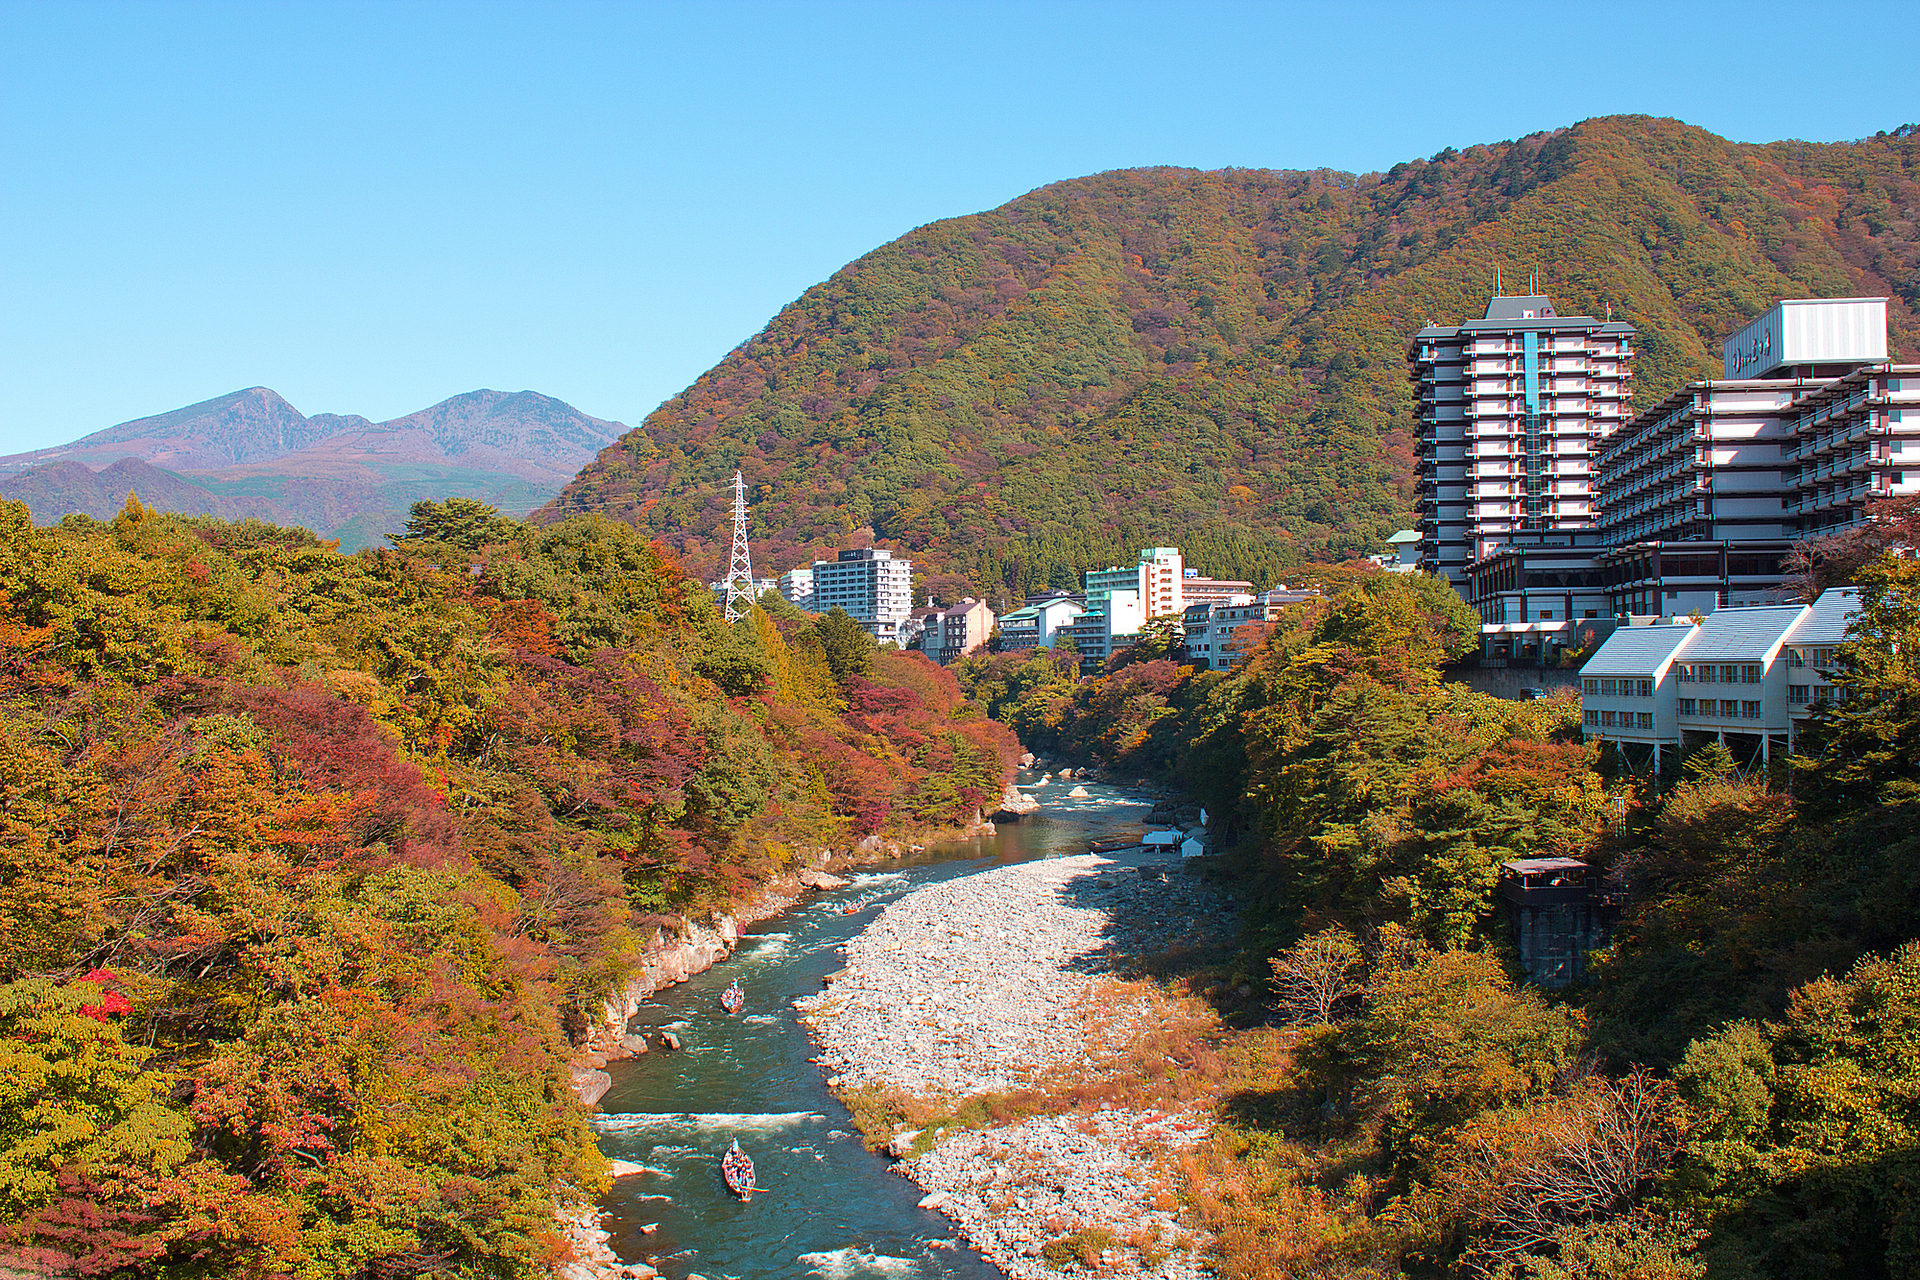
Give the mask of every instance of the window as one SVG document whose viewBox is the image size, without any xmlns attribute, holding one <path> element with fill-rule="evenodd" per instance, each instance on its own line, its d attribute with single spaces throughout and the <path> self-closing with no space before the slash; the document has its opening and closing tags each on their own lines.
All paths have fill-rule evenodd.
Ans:
<svg viewBox="0 0 1920 1280">
<path fill-rule="evenodd" d="M 1810 701 L 1810 687 L 1806 685 L 1790 685 L 1788 691 L 1790 704 L 1803 705 Z"/>
<path fill-rule="evenodd" d="M 1695 679 L 1700 682 L 1714 683 L 1716 668 L 1710 664 L 1699 664 L 1694 667 Z"/>
<path fill-rule="evenodd" d="M 1789 653 L 1789 665 L 1794 668 L 1803 668 L 1806 664 L 1806 655 L 1804 650 L 1792 649 Z"/>
<path fill-rule="evenodd" d="M 1586 678 L 1583 682 L 1583 694 L 1590 696 L 1598 696 L 1600 687 L 1599 682 L 1596 678 Z"/>
<path fill-rule="evenodd" d="M 1595 710 L 1586 710 L 1583 715 L 1583 723 L 1589 727 L 1597 727 L 1599 723 L 1599 712 Z"/>
<path fill-rule="evenodd" d="M 1719 715 L 1724 718 L 1736 718 L 1738 714 L 1738 701 L 1722 699 L 1719 704 Z"/>
<path fill-rule="evenodd" d="M 1651 712 L 1639 712 L 1637 715 L 1637 728 L 1644 730 L 1651 730 L 1653 727 L 1653 717 Z"/>
<path fill-rule="evenodd" d="M 1604 727 L 1614 727 L 1616 724 L 1616 712 L 1612 710 L 1605 710 L 1601 712 L 1601 722 Z"/>
<path fill-rule="evenodd" d="M 1722 664 L 1719 669 L 1719 678 L 1721 682 L 1730 684 L 1737 683 L 1739 679 L 1739 667 L 1734 664 Z"/>
<path fill-rule="evenodd" d="M 1654 683 L 1652 679 L 1639 679 L 1637 683 L 1637 697 L 1652 697 L 1654 692 Z"/>
<path fill-rule="evenodd" d="M 1762 666 L 1758 664 L 1744 664 L 1741 669 L 1741 681 L 1745 684 L 1760 684 L 1762 680 Z"/>
<path fill-rule="evenodd" d="M 1695 699 L 1689 698 L 1681 698 L 1679 701 L 1679 713 L 1685 715 L 1693 715 L 1697 714 L 1697 704 Z"/>
<path fill-rule="evenodd" d="M 1614 679 L 1603 679 L 1601 682 L 1601 694 L 1604 696 L 1616 696 L 1618 693 L 1618 681 Z"/>
<path fill-rule="evenodd" d="M 1682 682 L 1692 682 L 1694 677 L 1691 666 L 1684 664 L 1678 664 L 1675 668 L 1677 679 Z"/>
<path fill-rule="evenodd" d="M 1538 615 L 1540 620 L 1552 620 L 1554 617 L 1554 610 L 1540 610 Z"/>
<path fill-rule="evenodd" d="M 1759 719 L 1761 715 L 1761 703 L 1757 701 L 1742 701 L 1741 706 L 1741 713 L 1743 719 Z"/>
</svg>

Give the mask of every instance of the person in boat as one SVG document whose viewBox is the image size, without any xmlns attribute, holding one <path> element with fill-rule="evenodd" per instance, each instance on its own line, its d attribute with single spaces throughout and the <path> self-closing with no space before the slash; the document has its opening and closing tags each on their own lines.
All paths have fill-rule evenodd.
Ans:
<svg viewBox="0 0 1920 1280">
<path fill-rule="evenodd" d="M 736 1137 L 721 1160 L 721 1172 L 728 1188 L 744 1200 L 748 1199 L 754 1191 L 754 1168 L 751 1160 L 741 1148 Z"/>
<path fill-rule="evenodd" d="M 744 1004 L 744 994 L 737 977 L 721 996 L 720 1001 L 724 1009 L 731 1013 L 738 1013 Z"/>
</svg>

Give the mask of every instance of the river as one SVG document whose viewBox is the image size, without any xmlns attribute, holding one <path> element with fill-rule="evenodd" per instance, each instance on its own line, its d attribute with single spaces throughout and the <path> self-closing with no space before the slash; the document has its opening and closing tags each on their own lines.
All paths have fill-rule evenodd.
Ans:
<svg viewBox="0 0 1920 1280">
<path fill-rule="evenodd" d="M 648 1261 L 670 1280 L 779 1277 L 950 1277 L 984 1280 L 1001 1274 L 964 1243 L 943 1215 L 916 1207 L 921 1190 L 891 1171 L 891 1160 L 866 1152 L 846 1111 L 828 1090 L 792 1001 L 821 992 L 823 976 L 843 966 L 839 948 L 869 924 L 886 904 L 921 885 L 1012 862 L 1083 853 L 1092 840 L 1142 830 L 1146 806 L 1124 791 L 1088 783 L 1086 799 L 1067 798 L 1072 782 L 1054 781 L 1036 791 L 1044 809 L 988 836 L 948 844 L 853 875 L 848 889 L 813 895 L 793 910 L 747 930 L 733 958 L 683 984 L 658 992 L 632 1020 L 636 1033 L 674 1030 L 684 1045 L 679 1052 L 656 1051 L 607 1065 L 613 1083 L 594 1122 L 605 1155 L 645 1165 L 648 1172 L 619 1179 L 606 1202 L 612 1246 L 623 1259 Z M 744 1204 L 728 1194 L 716 1169 L 719 1155 L 736 1137 L 754 1159 L 760 1193 Z M 748 996 L 739 1018 L 721 1011 L 718 995 L 737 976 Z"/>
</svg>

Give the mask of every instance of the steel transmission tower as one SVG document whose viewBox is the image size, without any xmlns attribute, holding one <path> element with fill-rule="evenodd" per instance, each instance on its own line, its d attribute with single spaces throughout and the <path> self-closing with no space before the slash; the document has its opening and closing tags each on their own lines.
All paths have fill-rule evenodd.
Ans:
<svg viewBox="0 0 1920 1280">
<path fill-rule="evenodd" d="M 747 509 L 744 481 L 737 469 L 733 481 L 733 535 L 731 561 L 726 583 L 725 619 L 730 625 L 745 616 L 753 606 L 757 597 L 751 565 L 747 531 Z"/>
</svg>

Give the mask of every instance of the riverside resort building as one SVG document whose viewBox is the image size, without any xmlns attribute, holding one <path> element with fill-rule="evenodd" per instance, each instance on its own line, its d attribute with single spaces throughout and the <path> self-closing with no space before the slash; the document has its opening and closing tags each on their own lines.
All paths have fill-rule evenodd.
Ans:
<svg viewBox="0 0 1920 1280">
<path fill-rule="evenodd" d="M 1616 745 L 1634 766 L 1658 767 L 1667 753 L 1719 740 L 1744 761 L 1762 762 L 1789 748 L 1810 707 L 1832 691 L 1827 673 L 1855 600 L 1850 590 L 1830 591 L 1808 606 L 1783 588 L 1783 562 L 1796 541 L 1858 525 L 1880 497 L 1920 493 L 1920 366 L 1889 362 L 1885 298 L 1790 299 L 1780 302 L 1724 341 L 1722 378 L 1695 381 L 1628 419 L 1633 330 L 1581 317 L 1557 328 L 1550 299 L 1494 297 L 1483 320 L 1417 333 L 1408 351 L 1422 426 L 1421 567 L 1445 576 L 1482 618 L 1482 664 L 1554 665 L 1565 651 L 1588 651 L 1581 673 L 1585 733 Z M 1578 421 L 1582 399 L 1591 424 L 1583 440 Z M 1563 341 L 1572 357 L 1564 374 L 1559 362 Z"/>
<path fill-rule="evenodd" d="M 1590 649 L 1621 620 L 1781 603 L 1782 562 L 1796 540 L 1856 524 L 1879 495 L 1920 492 L 1920 367 L 1888 364 L 1885 298 L 1786 299 L 1726 339 L 1722 378 L 1692 383 L 1626 421 L 1613 420 L 1593 446 L 1588 518 L 1498 530 L 1482 502 L 1472 524 L 1437 520 L 1449 507 L 1445 389 L 1449 330 L 1424 329 L 1410 347 L 1410 367 L 1422 390 L 1423 453 L 1422 566 L 1444 573 L 1483 620 L 1482 663 L 1551 665 L 1567 650 Z M 1467 447 L 1497 453 L 1506 447 L 1478 425 L 1486 410 L 1476 402 L 1462 412 L 1461 467 Z M 1488 314 L 1537 311 L 1551 302 L 1495 298 Z M 1475 356 L 1486 331 L 1485 321 L 1462 326 L 1461 351 Z M 1621 372 L 1630 375 L 1631 342 L 1619 344 Z M 1450 529 L 1472 534 L 1472 546 L 1447 541 Z"/>
<path fill-rule="evenodd" d="M 1623 322 L 1557 314 L 1551 298 L 1494 296 L 1483 318 L 1448 327 L 1430 325 L 1414 335 L 1408 351 L 1411 379 L 1417 384 L 1420 568 L 1444 577 L 1466 596 L 1469 563 L 1516 534 L 1589 531 L 1596 523 L 1593 483 L 1599 441 L 1623 422 L 1631 389 L 1634 328 Z"/>
<path fill-rule="evenodd" d="M 890 550 L 875 548 L 838 551 L 836 560 L 815 560 L 803 583 L 799 569 L 781 577 L 779 585 L 789 600 L 812 611 L 826 613 L 839 606 L 881 643 L 901 643 L 900 628 L 912 612 L 912 561 L 895 558 Z"/>
</svg>

